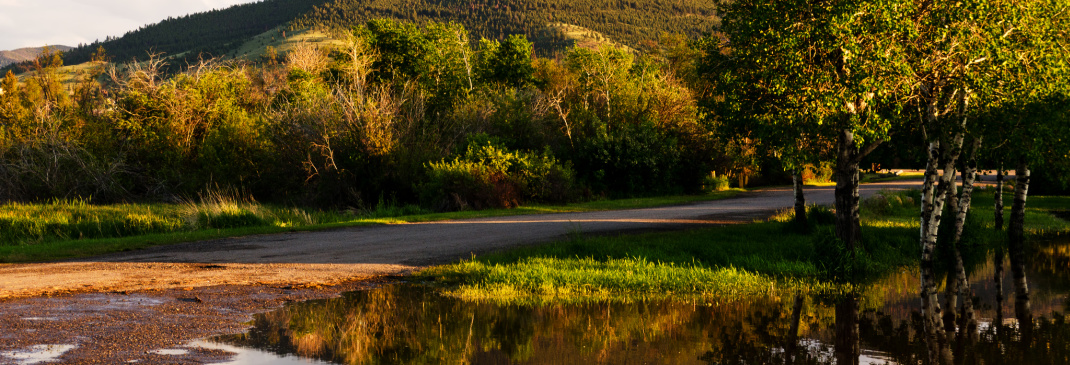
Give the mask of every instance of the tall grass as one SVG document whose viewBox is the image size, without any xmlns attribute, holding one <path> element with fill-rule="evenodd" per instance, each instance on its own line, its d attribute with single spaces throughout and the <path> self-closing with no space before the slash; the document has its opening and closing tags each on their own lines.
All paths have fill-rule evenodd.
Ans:
<svg viewBox="0 0 1070 365">
<path fill-rule="evenodd" d="M 56 200 L 41 204 L 8 203 L 0 206 L 0 245 L 36 245 L 59 241 L 130 237 L 154 234 L 265 226 L 284 227 L 299 227 L 355 220 L 359 217 L 351 213 L 312 211 L 296 208 L 264 205 L 229 191 L 218 191 L 203 194 L 196 200 L 191 199 L 178 204 L 131 204 L 95 205 L 83 200 Z"/>
<path fill-rule="evenodd" d="M 126 204 L 103 206 L 89 204 L 83 200 L 55 200 L 42 204 L 29 204 L 11 203 L 0 205 L 0 245 L 21 245 L 36 244 L 52 240 L 71 239 L 107 238 L 168 232 L 184 229 L 187 225 L 178 207 L 172 205 L 156 204 Z"/>
</svg>

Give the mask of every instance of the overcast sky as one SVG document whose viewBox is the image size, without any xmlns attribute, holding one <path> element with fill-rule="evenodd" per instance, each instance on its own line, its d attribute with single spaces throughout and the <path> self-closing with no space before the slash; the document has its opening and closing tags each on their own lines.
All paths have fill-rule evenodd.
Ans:
<svg viewBox="0 0 1070 365">
<path fill-rule="evenodd" d="M 120 36 L 143 25 L 156 23 L 169 17 L 177 17 L 192 13 L 227 7 L 237 4 L 253 2 L 257 0 L 0 0 L 0 50 L 8 50 L 26 47 L 37 47 L 47 45 L 57 45 L 76 46 L 80 43 L 89 43 L 110 36 Z"/>
</svg>

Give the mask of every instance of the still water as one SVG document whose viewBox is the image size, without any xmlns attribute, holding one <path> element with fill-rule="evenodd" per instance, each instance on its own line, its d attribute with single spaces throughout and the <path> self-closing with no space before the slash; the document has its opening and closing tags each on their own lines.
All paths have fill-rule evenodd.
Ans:
<svg viewBox="0 0 1070 365">
<path fill-rule="evenodd" d="M 206 340 L 205 346 L 225 347 L 240 354 L 234 363 L 255 357 L 257 363 L 299 364 L 813 364 L 914 364 L 926 362 L 916 268 L 889 276 L 851 295 L 798 296 L 788 293 L 779 297 L 686 301 L 634 299 L 627 302 L 543 305 L 517 305 L 469 302 L 437 294 L 435 290 L 415 284 L 388 285 L 372 290 L 347 293 L 341 298 L 292 304 L 278 311 L 257 315 L 249 332 Z M 952 344 L 957 359 L 966 363 L 1005 364 L 1070 364 L 1070 325 L 1066 320 L 1070 279 L 1070 241 L 1045 243 L 1031 253 L 1027 273 L 1034 326 L 1020 326 L 1013 313 L 1016 299 L 1010 269 L 1003 263 L 1002 302 L 997 301 L 997 266 L 994 252 L 975 259 L 970 271 L 978 323 L 975 339 Z"/>
</svg>

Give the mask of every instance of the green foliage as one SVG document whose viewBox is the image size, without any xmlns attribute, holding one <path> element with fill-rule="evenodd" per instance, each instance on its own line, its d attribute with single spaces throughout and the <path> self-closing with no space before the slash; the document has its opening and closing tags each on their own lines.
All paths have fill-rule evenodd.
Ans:
<svg viewBox="0 0 1070 365">
<path fill-rule="evenodd" d="M 367 22 L 365 26 L 356 30 L 357 34 L 366 35 L 370 46 L 378 55 L 378 59 L 373 66 L 379 76 L 380 80 L 398 82 L 406 80 L 416 80 L 429 95 L 427 101 L 427 114 L 433 118 L 448 111 L 473 88 L 473 66 L 475 62 L 468 37 L 468 31 L 461 25 L 454 23 L 442 23 L 432 22 L 420 27 L 415 24 L 386 19 L 375 19 Z"/>
<path fill-rule="evenodd" d="M 455 165 L 453 171 L 478 171 L 474 180 L 453 176 L 454 181 L 481 181 L 496 187 L 504 198 L 480 206 L 512 206 L 521 201 L 562 201 L 574 198 L 575 191 L 588 191 L 588 196 L 629 195 L 700 190 L 703 171 L 719 170 L 720 141 L 698 122 L 699 112 L 691 92 L 664 63 L 670 59 L 641 56 L 622 48 L 574 49 L 558 59 L 534 59 L 532 45 L 523 35 L 483 41 L 473 50 L 467 30 L 457 23 L 409 23 L 377 18 L 349 31 L 344 40 L 329 44 L 295 46 L 269 64 L 260 66 L 214 61 L 201 62 L 184 72 L 170 74 L 167 64 L 176 60 L 154 57 L 143 62 L 110 66 L 97 60 L 80 78 L 74 102 L 45 101 L 59 78 L 51 65 L 32 82 L 5 78 L 5 95 L 0 96 L 0 115 L 6 119 L 0 131 L 0 172 L 3 198 L 21 200 L 90 195 L 102 202 L 130 199 L 166 200 L 195 194 L 208 186 L 241 188 L 260 199 L 366 210 L 377 196 L 390 196 L 401 204 L 442 201 L 444 195 L 414 191 L 426 176 L 428 163 L 456 158 L 455 150 L 471 135 L 488 134 L 500 139 L 503 150 L 525 152 L 521 175 Z M 673 64 L 686 64 L 685 56 L 672 56 Z M 79 172 L 54 178 L 60 170 Z M 585 171 L 562 167 L 583 164 Z M 41 65 L 61 62 L 53 56 Z M 98 82 L 106 72 L 111 82 Z"/>
<path fill-rule="evenodd" d="M 465 154 L 453 160 L 427 164 L 428 180 L 418 187 L 425 201 L 434 202 L 433 206 L 445 210 L 462 210 L 470 207 L 475 209 L 515 207 L 523 201 L 558 202 L 565 201 L 572 196 L 574 174 L 569 165 L 558 162 L 549 151 L 537 154 L 520 151 L 510 151 L 491 141 L 481 141 L 476 137 L 469 144 Z"/>
<path fill-rule="evenodd" d="M 866 243 L 865 248 L 857 247 L 851 253 L 836 236 L 833 227 L 824 226 L 818 228 L 813 235 L 814 261 L 819 268 L 822 280 L 838 283 L 860 283 L 874 280 L 895 269 L 912 263 L 911 256 L 916 256 L 910 240 L 871 237 Z"/>
<path fill-rule="evenodd" d="M 581 178 L 597 190 L 614 192 L 627 195 L 638 195 L 671 192 L 675 189 L 680 189 L 677 178 L 676 169 L 680 168 L 681 154 L 676 139 L 665 135 L 649 124 L 637 126 L 625 126 L 591 138 L 578 148 L 573 160 L 581 174 Z"/>
<path fill-rule="evenodd" d="M 899 217 L 908 217 L 918 212 L 920 208 L 920 192 L 915 190 L 903 192 L 887 191 L 880 192 L 876 195 L 868 199 L 863 200 L 860 205 L 860 209 L 868 216 L 873 217 L 886 217 L 890 216 Z"/>
<path fill-rule="evenodd" d="M 486 83 L 498 83 L 513 87 L 521 88 L 531 85 L 534 80 L 533 53 L 532 44 L 522 35 L 511 35 L 503 42 L 482 39 L 480 43 L 480 61 L 477 70 L 480 79 Z"/>
<path fill-rule="evenodd" d="M 709 192 L 727 191 L 730 187 L 730 180 L 724 176 L 719 176 L 712 175 L 706 176 L 703 180 L 703 190 Z"/>
<path fill-rule="evenodd" d="M 807 218 L 804 226 L 802 221 L 795 219 L 795 213 L 794 209 L 786 209 L 782 210 L 768 220 L 772 221 L 785 223 L 783 231 L 798 234 L 809 234 L 826 228 L 835 224 L 836 221 L 835 214 L 830 207 L 818 205 L 807 205 L 806 210 Z M 886 216 L 881 219 L 889 219 Z"/>
</svg>

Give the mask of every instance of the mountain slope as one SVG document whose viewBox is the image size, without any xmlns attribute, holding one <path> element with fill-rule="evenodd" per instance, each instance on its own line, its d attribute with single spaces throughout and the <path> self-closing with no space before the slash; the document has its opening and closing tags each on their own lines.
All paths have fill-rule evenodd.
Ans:
<svg viewBox="0 0 1070 365">
<path fill-rule="evenodd" d="M 169 19 L 128 32 L 124 36 L 78 47 L 65 52 L 64 61 L 69 65 L 87 62 L 99 47 L 103 47 L 111 61 L 122 62 L 147 59 L 149 53 L 158 53 L 171 57 L 168 64 L 181 68 L 202 58 L 237 56 L 263 53 L 247 47 L 281 40 L 283 32 L 315 28 L 321 33 L 350 29 L 372 19 L 383 18 L 420 22 L 456 22 L 465 26 L 474 42 L 482 38 L 501 39 L 512 34 L 523 34 L 533 41 L 539 54 L 547 55 L 575 45 L 590 47 L 594 41 L 640 48 L 646 40 L 658 40 L 663 32 L 697 36 L 714 30 L 720 25 L 715 9 L 715 0 L 371 0 L 263 0 L 263 1 Z M 17 67 L 9 64 L 0 71 Z"/>
<path fill-rule="evenodd" d="M 151 52 L 173 57 L 168 63 L 178 66 L 196 62 L 200 57 L 209 58 L 223 55 L 234 50 L 253 37 L 284 25 L 316 6 L 324 3 L 328 0 L 264 0 L 259 2 L 238 5 L 227 8 L 172 18 L 131 31 L 122 36 L 78 47 L 64 53 L 64 63 L 70 65 L 88 62 L 98 47 L 103 47 L 111 60 L 117 62 L 146 59 Z"/>
<path fill-rule="evenodd" d="M 6 51 L 0 51 L 0 67 L 15 63 L 29 61 L 37 57 L 45 47 L 29 47 L 27 48 L 23 48 Z M 72 50 L 72 47 L 59 45 L 55 46 L 47 46 L 55 50 L 64 51 Z"/>
<path fill-rule="evenodd" d="M 471 39 L 487 38 L 500 39 L 512 34 L 523 34 L 536 43 L 536 47 L 545 52 L 572 44 L 558 32 L 546 27 L 552 23 L 564 23 L 589 29 L 631 47 L 638 47 L 645 41 L 658 39 L 663 32 L 696 36 L 714 30 L 720 22 L 715 9 L 716 2 L 712 0 L 682 0 L 672 1 L 650 0 L 334 0 L 318 6 L 295 21 L 292 26 L 299 28 L 320 26 L 332 29 L 346 29 L 376 18 L 390 18 L 420 22 L 431 21 L 445 22 L 451 21 L 463 24 L 471 33 Z"/>
</svg>

